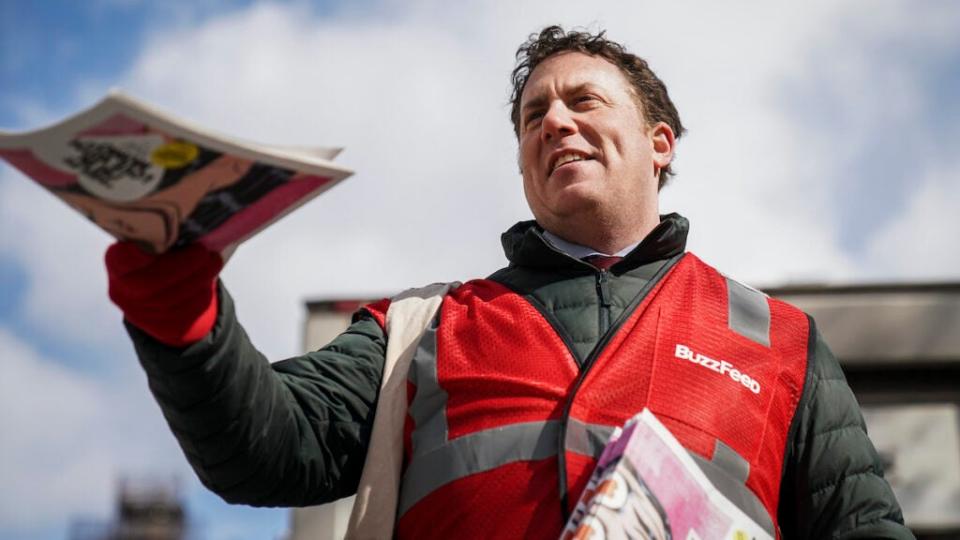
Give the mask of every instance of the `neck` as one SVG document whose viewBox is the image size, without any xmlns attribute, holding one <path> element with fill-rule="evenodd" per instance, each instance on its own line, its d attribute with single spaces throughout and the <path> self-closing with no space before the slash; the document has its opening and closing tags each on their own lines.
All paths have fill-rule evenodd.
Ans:
<svg viewBox="0 0 960 540">
<path fill-rule="evenodd" d="M 558 224 L 539 224 L 545 229 L 558 236 L 568 241 L 585 246 L 605 254 L 615 254 L 626 247 L 641 241 L 660 223 L 659 215 L 655 213 L 653 215 L 634 223 L 626 224 L 604 223 L 595 219 L 591 219 L 586 223 L 579 223 L 574 220 L 566 220 Z"/>
</svg>

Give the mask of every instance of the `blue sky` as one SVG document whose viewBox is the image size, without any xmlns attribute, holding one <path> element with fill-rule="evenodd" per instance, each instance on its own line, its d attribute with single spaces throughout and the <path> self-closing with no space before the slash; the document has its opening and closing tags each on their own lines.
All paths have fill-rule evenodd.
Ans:
<svg viewBox="0 0 960 540">
<path fill-rule="evenodd" d="M 75 96 L 65 89 L 94 80 L 106 81 L 115 80 L 136 57 L 148 32 L 154 29 L 158 22 L 179 14 L 184 23 L 199 23 L 218 12 L 241 8 L 250 2 L 218 2 L 216 7 L 209 3 L 161 3 L 117 1 L 83 2 L 55 1 L 41 2 L 9 1 L 0 6 L 1 23 L 0 81 L 4 89 L 4 100 L 0 107 L 0 118 L 6 126 L 21 124 L 18 104 L 10 101 L 25 97 L 43 103 L 45 107 L 69 110 L 74 104 Z"/>
<path fill-rule="evenodd" d="M 758 286 L 789 283 L 959 280 L 960 256 L 955 237 L 960 228 L 960 155 L 960 7 L 948 1 L 843 3 L 816 1 L 790 6 L 745 1 L 711 5 L 598 2 L 470 2 L 453 9 L 443 2 L 387 0 L 363 3 L 138 1 L 0 2 L 0 129 L 28 129 L 52 122 L 94 102 L 115 85 L 166 110 L 231 136 L 267 143 L 346 147 L 340 159 L 358 174 L 244 244 L 228 263 L 222 277 L 237 301 L 241 321 L 268 358 L 279 359 L 300 352 L 305 298 L 374 296 L 425 283 L 486 275 L 503 263 L 498 234 L 530 213 L 523 202 L 506 102 L 514 48 L 527 34 L 551 22 L 602 28 L 646 58 L 667 84 L 689 131 L 678 146 L 676 180 L 660 197 L 663 211 L 679 211 L 692 220 L 690 249 L 729 274 Z M 276 538 L 286 528 L 286 511 L 230 507 L 198 485 L 152 401 L 115 309 L 107 300 L 101 256 L 111 239 L 5 164 L 0 164 L 0 349 L 5 351 L 0 393 L 0 538 L 63 538 L 71 517 L 108 519 L 117 475 L 150 473 L 179 475 L 203 538 Z"/>
</svg>

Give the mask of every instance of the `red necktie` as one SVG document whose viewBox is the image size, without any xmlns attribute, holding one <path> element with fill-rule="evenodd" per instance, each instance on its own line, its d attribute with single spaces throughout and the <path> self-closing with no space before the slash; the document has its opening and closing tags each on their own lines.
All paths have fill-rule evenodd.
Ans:
<svg viewBox="0 0 960 540">
<path fill-rule="evenodd" d="M 608 270 L 613 265 L 620 261 L 624 257 L 614 256 L 610 256 L 598 254 L 594 254 L 583 258 L 584 261 L 601 270 Z"/>
</svg>

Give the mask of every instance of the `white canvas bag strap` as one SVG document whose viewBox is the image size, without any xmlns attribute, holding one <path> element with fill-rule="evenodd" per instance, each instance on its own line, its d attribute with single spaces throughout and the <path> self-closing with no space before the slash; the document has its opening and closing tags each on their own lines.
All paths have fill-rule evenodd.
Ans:
<svg viewBox="0 0 960 540">
<path fill-rule="evenodd" d="M 458 286 L 459 282 L 433 284 L 422 288 L 408 290 L 393 298 L 386 315 L 387 348 L 379 397 L 364 467 L 360 479 L 354 506 L 348 524 L 345 539 L 375 540 L 392 538 L 397 508 L 403 447 L 403 428 L 407 407 L 406 384 L 411 360 L 426 329 L 436 314 L 445 295 Z"/>
</svg>

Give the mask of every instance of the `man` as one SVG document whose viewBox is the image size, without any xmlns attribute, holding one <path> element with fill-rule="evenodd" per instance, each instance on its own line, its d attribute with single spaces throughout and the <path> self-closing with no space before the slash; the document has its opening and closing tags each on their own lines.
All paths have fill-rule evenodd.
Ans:
<svg viewBox="0 0 960 540">
<path fill-rule="evenodd" d="M 514 78 L 513 110 L 525 195 L 537 221 L 516 224 L 502 238 L 509 265 L 486 279 L 468 282 L 447 295 L 420 343 L 409 374 L 410 387 L 396 533 L 400 538 L 467 536 L 556 538 L 587 480 L 607 434 L 645 406 L 655 412 L 723 491 L 766 529 L 787 538 L 910 538 L 854 400 L 832 355 L 805 314 L 723 276 L 683 250 L 688 224 L 682 216 L 658 216 L 657 193 L 670 175 L 675 140 L 684 130 L 662 82 L 637 58 L 604 37 L 549 27 L 520 47 Z M 349 329 L 321 350 L 270 365 L 250 343 L 235 318 L 233 302 L 217 278 L 219 259 L 195 246 L 154 258 L 119 243 L 106 254 L 113 300 L 121 307 L 154 395 L 201 481 L 229 501 L 258 505 L 308 505 L 350 495 L 356 488 L 367 448 L 388 339 L 383 327 L 389 299 L 362 308 Z"/>
</svg>

